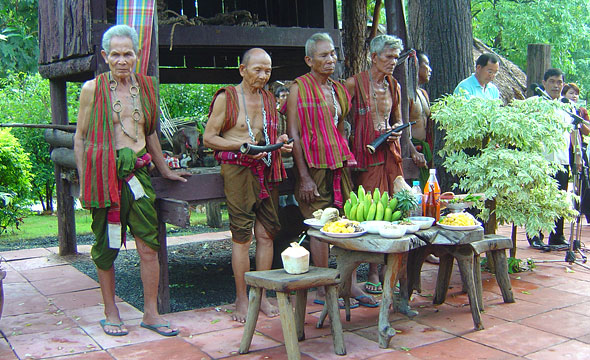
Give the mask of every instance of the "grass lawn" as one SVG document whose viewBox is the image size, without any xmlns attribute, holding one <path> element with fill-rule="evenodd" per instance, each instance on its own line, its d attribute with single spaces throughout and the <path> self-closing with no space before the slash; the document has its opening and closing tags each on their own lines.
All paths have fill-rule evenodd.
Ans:
<svg viewBox="0 0 590 360">
<path fill-rule="evenodd" d="M 47 237 L 56 237 L 58 233 L 58 220 L 56 214 L 48 215 L 42 215 L 32 214 L 23 220 L 23 222 L 18 229 L 9 229 L 0 235 L 0 241 L 4 244 L 13 242 L 16 243 L 25 240 Z M 92 218 L 88 210 L 75 210 L 76 226 L 76 235 L 85 235 L 91 233 L 91 226 Z M 191 214 L 191 226 L 196 225 L 206 225 L 206 214 L 202 213 L 193 212 Z M 225 222 L 229 221 L 227 212 L 224 208 L 222 211 L 222 220 Z M 187 233 L 182 229 L 177 228 L 174 232 Z M 176 227 L 168 225 L 168 229 L 175 229 Z"/>
</svg>

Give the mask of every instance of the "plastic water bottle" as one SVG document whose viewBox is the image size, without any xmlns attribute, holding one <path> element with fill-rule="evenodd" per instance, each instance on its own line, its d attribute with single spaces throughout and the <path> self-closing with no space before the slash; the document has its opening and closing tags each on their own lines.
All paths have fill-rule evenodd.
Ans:
<svg viewBox="0 0 590 360">
<path fill-rule="evenodd" d="M 436 169 L 430 169 L 430 175 L 427 183 L 424 189 L 424 193 L 423 212 L 424 216 L 433 217 L 438 222 L 440 215 L 440 195 L 441 191 L 436 176 Z"/>
<path fill-rule="evenodd" d="M 414 180 L 413 182 L 412 191 L 417 201 L 417 206 L 410 213 L 411 216 L 422 216 L 422 207 L 423 197 L 422 190 L 420 186 L 420 182 L 418 180 Z"/>
</svg>

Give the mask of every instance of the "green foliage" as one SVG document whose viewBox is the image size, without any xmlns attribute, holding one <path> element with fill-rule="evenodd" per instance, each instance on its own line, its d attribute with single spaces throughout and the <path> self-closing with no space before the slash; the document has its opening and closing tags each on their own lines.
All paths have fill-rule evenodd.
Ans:
<svg viewBox="0 0 590 360">
<path fill-rule="evenodd" d="M 513 223 L 517 226 L 525 226 L 530 235 L 541 231 L 552 232 L 555 218 L 559 217 L 572 218 L 576 212 L 570 209 L 570 201 L 566 191 L 558 190 L 557 183 L 551 176 L 560 169 L 560 165 L 548 162 L 543 155 L 566 145 L 561 135 L 569 126 L 561 121 L 556 109 L 562 106 L 558 103 L 532 98 L 522 101 L 515 100 L 508 106 L 500 106 L 502 102 L 475 98 L 468 100 L 461 96 L 449 96 L 442 97 L 433 107 L 433 117 L 442 129 L 446 131 L 445 144 L 440 153 L 444 158 L 443 166 L 452 174 L 460 177 L 459 188 L 463 191 L 473 193 L 485 193 L 486 198 L 495 200 L 496 204 L 495 213 L 499 224 Z M 480 216 L 486 220 L 490 210 L 485 209 Z"/>
<path fill-rule="evenodd" d="M 507 258 L 508 273 L 511 274 L 528 271 L 532 271 L 536 266 L 533 259 L 529 258 L 525 260 L 512 257 Z M 480 265 L 484 270 L 489 271 L 490 269 L 488 265 L 488 260 L 486 256 L 480 260 Z"/>
<path fill-rule="evenodd" d="M 560 68 L 567 74 L 566 78 L 583 85 L 584 89 L 590 89 L 590 15 L 588 0 L 472 0 L 473 35 L 515 63 L 522 69 L 526 69 L 527 45 L 534 43 L 541 43 L 552 44 L 552 66 Z"/>
<path fill-rule="evenodd" d="M 409 212 L 417 207 L 418 205 L 415 195 L 411 191 L 407 190 L 401 190 L 393 195 L 394 198 L 398 200 L 398 204 L 395 210 L 400 210 L 402 213 L 402 217 L 406 217 L 409 216 Z"/>
<path fill-rule="evenodd" d="M 209 106 L 214 95 L 217 90 L 224 85 L 202 84 L 160 84 L 160 97 L 166 104 L 171 118 L 188 117 L 195 118 L 199 129 L 202 132 L 207 121 L 208 117 Z"/>
<path fill-rule="evenodd" d="M 10 226 L 18 225 L 19 220 L 25 212 L 23 208 L 27 201 L 31 186 L 31 173 L 30 175 L 31 164 L 27 155 L 9 129 L 0 129 L 0 192 L 2 200 L 0 204 L 0 233 Z"/>
<path fill-rule="evenodd" d="M 36 72 L 37 68 L 38 50 L 37 17 L 37 12 L 38 2 L 35 0 L 4 0 L 0 2 L 0 77 L 5 77 L 11 71 L 15 71 Z"/>
<path fill-rule="evenodd" d="M 49 81 L 41 78 L 40 74 L 11 73 L 5 78 L 0 78 L 0 123 L 14 123 L 47 124 L 51 123 L 51 110 L 49 86 Z M 31 171 L 33 175 L 33 190 L 30 194 L 31 198 L 40 201 L 51 209 L 51 202 L 54 191 L 54 166 L 50 159 L 49 145 L 43 138 L 44 129 L 18 128 L 13 128 L 12 133 L 18 140 L 20 144 L 29 155 L 30 160 L 34 165 Z M 77 108 L 80 86 L 70 82 L 68 93 L 69 116 L 71 120 L 75 119 Z"/>
</svg>

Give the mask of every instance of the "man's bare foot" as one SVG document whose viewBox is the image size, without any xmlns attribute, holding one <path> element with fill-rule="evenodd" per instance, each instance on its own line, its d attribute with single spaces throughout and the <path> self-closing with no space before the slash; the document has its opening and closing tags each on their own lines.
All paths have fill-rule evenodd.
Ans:
<svg viewBox="0 0 590 360">
<path fill-rule="evenodd" d="M 268 298 L 264 297 L 263 296 L 261 303 L 261 310 L 266 316 L 271 317 L 275 317 L 279 315 L 279 309 L 268 300 Z"/>
<path fill-rule="evenodd" d="M 248 300 L 242 301 L 238 299 L 236 299 L 236 303 L 235 304 L 236 308 L 234 312 L 232 314 L 232 320 L 242 323 L 245 323 L 246 321 L 247 312 L 248 308 Z"/>
<path fill-rule="evenodd" d="M 159 316 L 147 316 L 144 314 L 143 320 L 141 326 L 148 329 L 156 332 L 161 335 L 166 336 L 173 336 L 179 333 L 178 329 L 170 325 L 170 322 L 166 320 L 162 317 L 158 315 Z"/>
</svg>

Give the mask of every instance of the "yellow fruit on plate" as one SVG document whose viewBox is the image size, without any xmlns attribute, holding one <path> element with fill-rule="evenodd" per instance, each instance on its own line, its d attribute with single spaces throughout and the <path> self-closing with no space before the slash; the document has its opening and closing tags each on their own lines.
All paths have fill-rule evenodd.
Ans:
<svg viewBox="0 0 590 360">
<path fill-rule="evenodd" d="M 476 220 L 471 214 L 462 212 L 460 213 L 452 213 L 444 217 L 440 222 L 440 224 L 454 226 L 471 226 L 476 225 Z"/>
<path fill-rule="evenodd" d="M 324 225 L 322 229 L 324 232 L 333 233 L 352 233 L 361 231 L 359 227 L 359 223 L 357 221 L 353 221 L 346 219 L 341 219 L 341 220 L 329 222 Z"/>
</svg>

